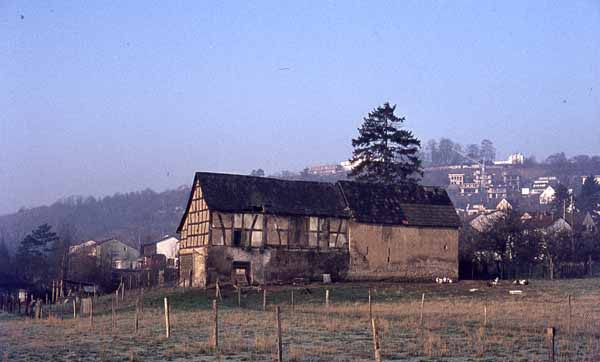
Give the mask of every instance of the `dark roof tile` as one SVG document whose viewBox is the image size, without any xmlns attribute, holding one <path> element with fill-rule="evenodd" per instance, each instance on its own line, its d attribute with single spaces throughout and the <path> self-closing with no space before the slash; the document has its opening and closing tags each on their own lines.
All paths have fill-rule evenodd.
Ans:
<svg viewBox="0 0 600 362">
<path fill-rule="evenodd" d="M 391 185 L 363 183 L 348 181 L 338 181 L 353 216 L 359 222 L 381 224 L 399 224 L 409 226 L 440 227 L 460 227 L 460 220 L 450 199 L 445 190 L 438 188 L 413 185 Z"/>
</svg>

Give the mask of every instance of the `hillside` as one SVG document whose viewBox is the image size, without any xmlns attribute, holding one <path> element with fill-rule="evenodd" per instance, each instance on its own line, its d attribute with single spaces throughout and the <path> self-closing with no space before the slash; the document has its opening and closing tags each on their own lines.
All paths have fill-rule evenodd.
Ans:
<svg viewBox="0 0 600 362">
<path fill-rule="evenodd" d="M 75 229 L 74 240 L 78 241 L 111 237 L 116 237 L 134 246 L 144 242 L 157 239 L 166 234 L 174 234 L 184 210 L 185 204 L 189 195 L 189 188 L 183 186 L 177 189 L 158 193 L 148 189 L 143 191 L 119 194 L 98 199 L 91 197 L 71 197 L 57 202 L 51 205 L 22 210 L 13 214 L 0 216 L 0 240 L 4 240 L 10 249 L 14 250 L 23 237 L 40 224 L 47 223 L 53 226 L 55 230 L 60 230 L 65 226 L 69 226 Z"/>
</svg>

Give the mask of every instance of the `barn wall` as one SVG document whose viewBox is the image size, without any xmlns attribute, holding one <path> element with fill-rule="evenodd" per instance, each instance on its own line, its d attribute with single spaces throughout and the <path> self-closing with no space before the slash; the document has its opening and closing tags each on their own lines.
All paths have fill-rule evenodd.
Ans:
<svg viewBox="0 0 600 362">
<path fill-rule="evenodd" d="M 321 280 L 324 273 L 331 274 L 334 280 L 339 280 L 345 278 L 348 266 L 348 253 L 344 250 L 327 251 L 309 250 L 292 250 L 277 248 L 255 249 L 245 249 L 237 247 L 219 246 L 212 246 L 209 250 L 207 262 L 208 282 L 213 283 L 218 276 L 222 280 L 227 280 L 231 277 L 233 262 L 251 262 L 251 283 L 258 284 L 291 281 L 295 278 L 305 278 L 311 280 Z"/>
<path fill-rule="evenodd" d="M 184 285 L 189 286 L 190 269 L 192 272 L 192 287 L 203 287 L 207 285 L 207 268 L 206 263 L 208 251 L 208 247 L 200 247 L 198 248 L 190 248 L 180 249 L 179 253 L 180 263 L 180 285 Z"/>
<path fill-rule="evenodd" d="M 457 280 L 458 274 L 458 230 L 453 228 L 427 228 L 396 226 L 385 226 L 350 222 L 350 241 L 349 245 L 350 261 L 348 279 L 375 279 L 430 280 L 436 277 L 449 277 Z"/>
</svg>

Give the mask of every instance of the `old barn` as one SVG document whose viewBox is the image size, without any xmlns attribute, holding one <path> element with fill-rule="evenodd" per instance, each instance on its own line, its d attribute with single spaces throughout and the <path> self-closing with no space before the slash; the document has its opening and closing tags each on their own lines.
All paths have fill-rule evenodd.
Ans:
<svg viewBox="0 0 600 362">
<path fill-rule="evenodd" d="M 322 274 L 330 274 L 334 280 L 379 279 L 431 279 L 437 276 L 458 277 L 458 233 L 459 221 L 451 202 L 444 190 L 426 187 L 390 186 L 343 181 L 334 184 L 328 183 L 283 180 L 239 175 L 199 172 L 195 176 L 189 200 L 178 229 L 180 236 L 180 267 L 181 283 L 196 286 L 204 286 L 219 279 L 242 283 L 263 283 L 292 281 L 297 278 L 322 280 Z"/>
</svg>

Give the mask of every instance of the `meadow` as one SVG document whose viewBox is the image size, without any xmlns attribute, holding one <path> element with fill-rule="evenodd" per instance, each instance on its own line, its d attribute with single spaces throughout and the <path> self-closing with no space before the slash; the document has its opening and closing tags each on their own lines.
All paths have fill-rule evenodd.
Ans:
<svg viewBox="0 0 600 362">
<path fill-rule="evenodd" d="M 550 351 L 545 328 L 556 327 L 555 345 L 556 361 L 600 361 L 600 278 L 551 281 L 533 280 L 528 286 L 516 286 L 507 281 L 491 288 L 484 281 L 463 281 L 452 284 L 412 283 L 350 283 L 298 286 L 271 286 L 267 288 L 267 306 L 263 311 L 263 292 L 257 289 L 243 290 L 239 307 L 237 291 L 224 287 L 218 310 L 219 347 L 215 350 L 212 343 L 214 316 L 212 305 L 216 290 L 162 288 L 143 291 L 143 310 L 138 310 L 139 327 L 136 334 L 134 325 L 136 300 L 141 296 L 141 290 L 126 290 L 124 301 L 119 298 L 114 328 L 112 318 L 113 295 L 100 296 L 94 303 L 93 325 L 87 313 L 74 318 L 71 305 L 46 307 L 43 319 L 37 320 L 5 313 L 0 315 L 0 357 L 2 361 L 271 361 L 276 358 L 277 336 L 274 308 L 280 305 L 284 361 L 373 361 L 373 343 L 368 298 L 371 290 L 373 317 L 377 320 L 383 361 L 547 361 Z M 169 298 L 171 337 L 165 336 L 164 297 Z M 521 289 L 522 294 L 510 295 L 509 290 Z M 325 303 L 325 293 L 329 290 L 329 307 Z M 294 293 L 294 306 L 290 305 L 292 289 Z"/>
</svg>

